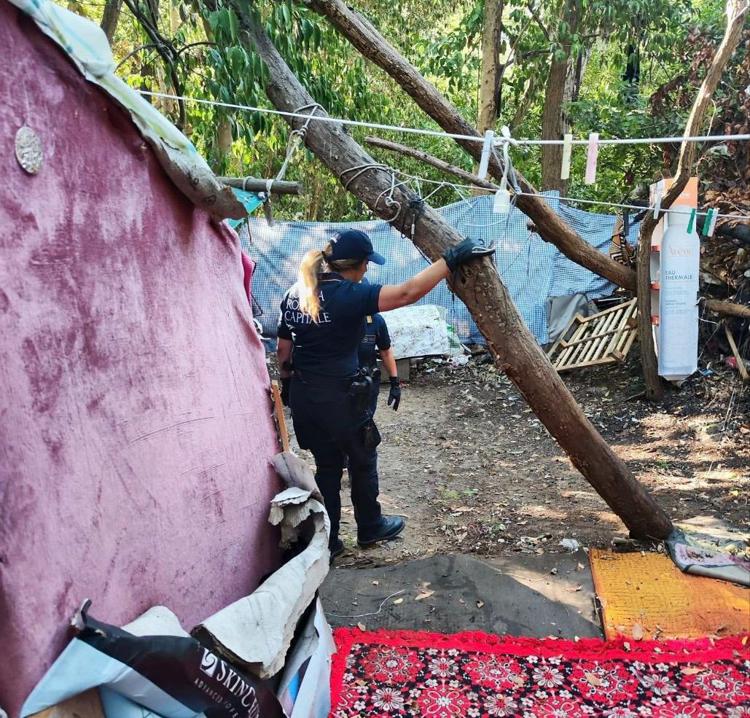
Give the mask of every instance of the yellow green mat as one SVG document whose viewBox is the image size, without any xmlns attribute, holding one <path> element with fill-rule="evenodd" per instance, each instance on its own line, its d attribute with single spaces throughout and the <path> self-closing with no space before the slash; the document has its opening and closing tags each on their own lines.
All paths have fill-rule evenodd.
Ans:
<svg viewBox="0 0 750 718">
<path fill-rule="evenodd" d="M 610 551 L 591 549 L 590 560 L 595 590 L 601 606 L 603 628 L 607 639 L 612 639 L 619 635 L 636 639 L 720 637 L 750 633 L 750 590 L 729 582 L 684 574 L 674 564 L 667 555 L 655 553 L 614 553 Z"/>
</svg>

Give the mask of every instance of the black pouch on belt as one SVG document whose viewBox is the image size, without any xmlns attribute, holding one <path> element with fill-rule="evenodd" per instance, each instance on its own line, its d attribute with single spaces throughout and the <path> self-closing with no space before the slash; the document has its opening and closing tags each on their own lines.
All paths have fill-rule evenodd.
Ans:
<svg viewBox="0 0 750 718">
<path fill-rule="evenodd" d="M 362 443 L 365 449 L 370 450 L 375 449 L 381 442 L 382 438 L 378 429 L 373 419 L 370 417 L 361 429 L 362 435 Z"/>
<path fill-rule="evenodd" d="M 348 394 L 352 399 L 354 411 L 358 415 L 367 410 L 369 406 L 369 400 L 372 382 L 371 376 L 363 375 L 358 375 L 352 382 L 349 388 Z"/>
</svg>

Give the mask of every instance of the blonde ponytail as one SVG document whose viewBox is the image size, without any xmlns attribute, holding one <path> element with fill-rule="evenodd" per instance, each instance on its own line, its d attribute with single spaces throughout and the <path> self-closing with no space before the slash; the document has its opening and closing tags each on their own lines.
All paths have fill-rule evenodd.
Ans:
<svg viewBox="0 0 750 718">
<path fill-rule="evenodd" d="M 368 259 L 353 259 L 329 260 L 333 247 L 331 242 L 322 250 L 311 250 L 306 253 L 301 261 L 298 273 L 299 300 L 301 310 L 312 317 L 313 321 L 317 323 L 320 311 L 319 275 L 322 273 L 324 265 L 334 272 L 345 271 L 362 265 Z"/>
<path fill-rule="evenodd" d="M 317 322 L 320 310 L 319 285 L 319 276 L 325 263 L 326 251 L 330 251 L 330 244 L 323 250 L 310 250 L 303 256 L 298 272 L 299 297 L 301 310 L 312 317 L 313 321 Z"/>
</svg>

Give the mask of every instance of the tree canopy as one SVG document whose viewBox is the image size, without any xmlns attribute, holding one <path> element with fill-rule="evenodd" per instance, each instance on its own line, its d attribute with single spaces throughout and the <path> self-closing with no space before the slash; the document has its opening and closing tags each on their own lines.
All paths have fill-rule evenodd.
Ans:
<svg viewBox="0 0 750 718">
<path fill-rule="evenodd" d="M 580 137 L 592 131 L 611 137 L 680 134 L 709 57 L 722 34 L 723 0 L 451 0 L 358 0 L 353 3 L 472 123 L 477 118 L 481 82 L 483 26 L 487 2 L 499 3 L 501 29 L 495 50 L 499 67 L 496 128 L 507 124 L 515 137 L 541 137 L 544 127 L 562 127 Z M 223 103 L 271 108 L 264 92 L 265 68 L 258 57 L 238 43 L 238 22 L 227 0 L 71 0 L 68 7 L 102 24 L 110 37 L 120 76 L 137 89 L 216 100 Z M 385 73 L 365 61 L 329 24 L 300 1 L 278 0 L 257 6 L 261 18 L 278 49 L 315 99 L 333 116 L 400 126 L 436 128 Z M 152 97 L 152 101 L 184 130 L 219 175 L 273 177 L 283 162 L 289 132 L 286 123 L 273 115 Z M 569 196 L 617 202 L 643 193 L 648 182 L 673 168 L 677 147 L 639 145 L 602 148 L 596 185 L 584 185 L 585 148 L 574 149 Z M 304 148 L 297 153 L 286 177 L 304 182 L 306 195 L 277 201 L 276 215 L 293 219 L 344 220 L 364 217 L 364 210 Z M 711 132 L 747 132 L 748 42 L 737 52 L 717 97 Z M 710 148 L 701 167 L 706 191 L 724 190 L 727 176 L 748 185 L 746 150 L 726 143 Z M 351 128 L 358 140 L 369 133 L 410 144 L 470 171 L 473 162 L 451 141 L 439 138 Z M 558 171 L 538 148 L 515 148 L 512 161 L 542 190 L 543 166 L 547 162 L 547 177 Z M 381 159 L 406 173 L 438 182 L 446 177 L 412 159 L 383 154 Z M 440 204 L 457 200 L 455 190 L 443 187 L 429 201 Z M 565 92 L 549 93 L 553 73 L 565 83 Z M 436 188 L 421 184 L 423 195 Z"/>
</svg>

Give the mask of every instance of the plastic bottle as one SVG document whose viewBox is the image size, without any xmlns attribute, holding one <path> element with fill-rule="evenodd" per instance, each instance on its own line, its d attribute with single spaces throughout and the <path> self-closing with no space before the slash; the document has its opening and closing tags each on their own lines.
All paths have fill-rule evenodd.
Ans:
<svg viewBox="0 0 750 718">
<path fill-rule="evenodd" d="M 697 370 L 698 346 L 698 305 L 700 242 L 694 220 L 688 233 L 692 208 L 678 205 L 668 215 L 668 227 L 663 237 L 660 256 L 661 262 L 660 270 L 659 374 L 670 381 L 682 381 Z"/>
</svg>

